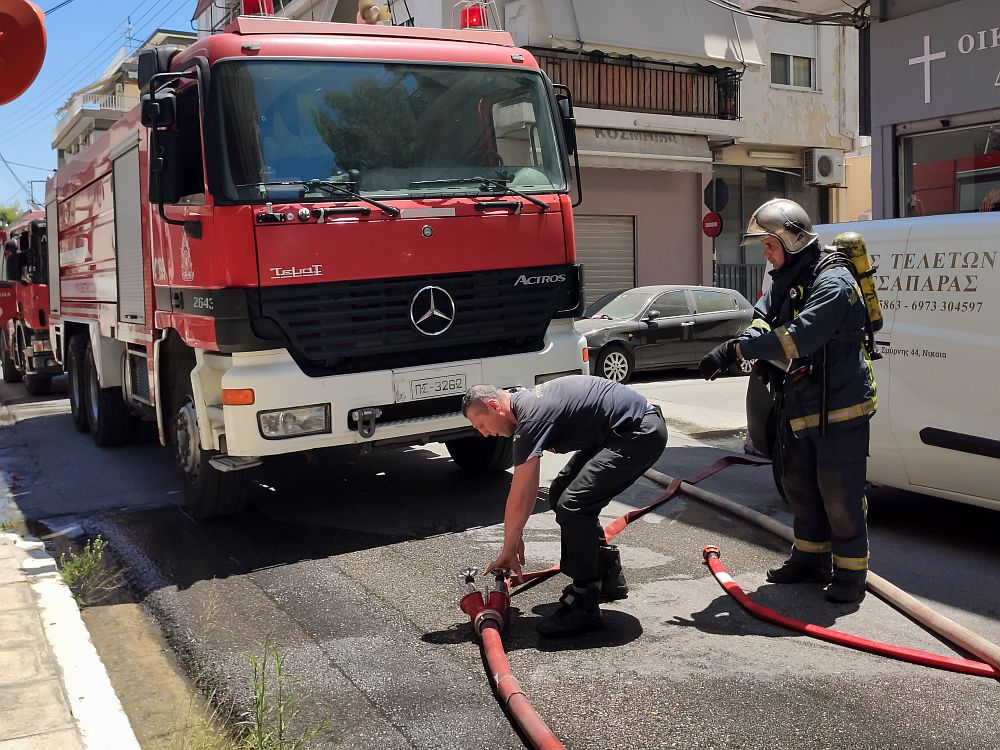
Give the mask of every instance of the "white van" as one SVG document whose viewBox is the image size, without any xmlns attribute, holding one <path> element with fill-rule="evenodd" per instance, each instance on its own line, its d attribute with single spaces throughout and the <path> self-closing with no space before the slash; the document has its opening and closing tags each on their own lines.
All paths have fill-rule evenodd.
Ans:
<svg viewBox="0 0 1000 750">
<path fill-rule="evenodd" d="M 836 235 L 850 230 L 861 233 L 878 271 L 875 276 L 884 322 L 875 339 L 883 358 L 874 362 L 879 410 L 873 420 L 868 478 L 873 484 L 895 487 L 1000 510 L 1000 213 L 977 213 L 825 225 L 817 226 L 821 243 L 830 244 Z M 748 398 L 748 419 L 753 443 L 759 448 L 764 440 L 760 386 L 751 382 Z"/>
</svg>

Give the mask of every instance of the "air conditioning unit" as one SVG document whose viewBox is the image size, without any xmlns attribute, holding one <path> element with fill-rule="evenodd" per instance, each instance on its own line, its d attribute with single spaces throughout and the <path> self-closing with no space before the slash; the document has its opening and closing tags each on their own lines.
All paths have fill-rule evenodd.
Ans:
<svg viewBox="0 0 1000 750">
<path fill-rule="evenodd" d="M 805 149 L 803 156 L 803 179 L 806 184 L 818 186 L 844 186 L 845 180 L 844 151 L 837 149 L 820 149 Z"/>
</svg>

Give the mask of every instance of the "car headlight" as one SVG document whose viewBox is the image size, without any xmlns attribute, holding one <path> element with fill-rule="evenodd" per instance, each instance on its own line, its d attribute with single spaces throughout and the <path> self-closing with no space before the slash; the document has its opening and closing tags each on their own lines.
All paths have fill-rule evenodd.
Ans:
<svg viewBox="0 0 1000 750">
<path fill-rule="evenodd" d="M 281 439 L 328 432 L 331 432 L 330 405 L 326 404 L 258 412 L 258 422 L 261 435 L 266 439 Z"/>
</svg>

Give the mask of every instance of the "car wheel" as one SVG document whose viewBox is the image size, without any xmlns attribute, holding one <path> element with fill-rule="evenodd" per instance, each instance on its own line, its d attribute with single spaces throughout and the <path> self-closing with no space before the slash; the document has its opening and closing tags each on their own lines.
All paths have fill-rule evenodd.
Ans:
<svg viewBox="0 0 1000 750">
<path fill-rule="evenodd" d="M 632 353 L 622 345 L 609 345 L 602 350 L 598 359 L 596 371 L 597 375 L 619 383 L 627 383 L 633 374 L 634 360 Z"/>
<path fill-rule="evenodd" d="M 729 374 L 735 376 L 749 376 L 756 360 L 750 359 L 742 359 L 730 366 Z"/>
</svg>

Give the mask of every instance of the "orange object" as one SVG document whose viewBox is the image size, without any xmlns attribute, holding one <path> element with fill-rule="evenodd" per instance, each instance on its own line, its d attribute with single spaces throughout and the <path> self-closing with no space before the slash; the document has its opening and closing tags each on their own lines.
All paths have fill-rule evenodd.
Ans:
<svg viewBox="0 0 1000 750">
<path fill-rule="evenodd" d="M 584 364 L 589 362 L 589 351 L 585 346 L 582 350 L 582 355 Z"/>
<path fill-rule="evenodd" d="M 255 401 L 255 395 L 253 389 L 222 389 L 222 399 L 223 405 L 228 405 L 232 406 L 239 405 L 253 405 Z"/>
<path fill-rule="evenodd" d="M 0 70 L 4 71 L 0 79 L 0 104 L 6 104 L 21 95 L 37 77 L 43 63 L 46 47 L 46 34 L 44 24 L 44 15 L 39 8 L 27 0 L 5 0 L 0 9 Z"/>
</svg>

